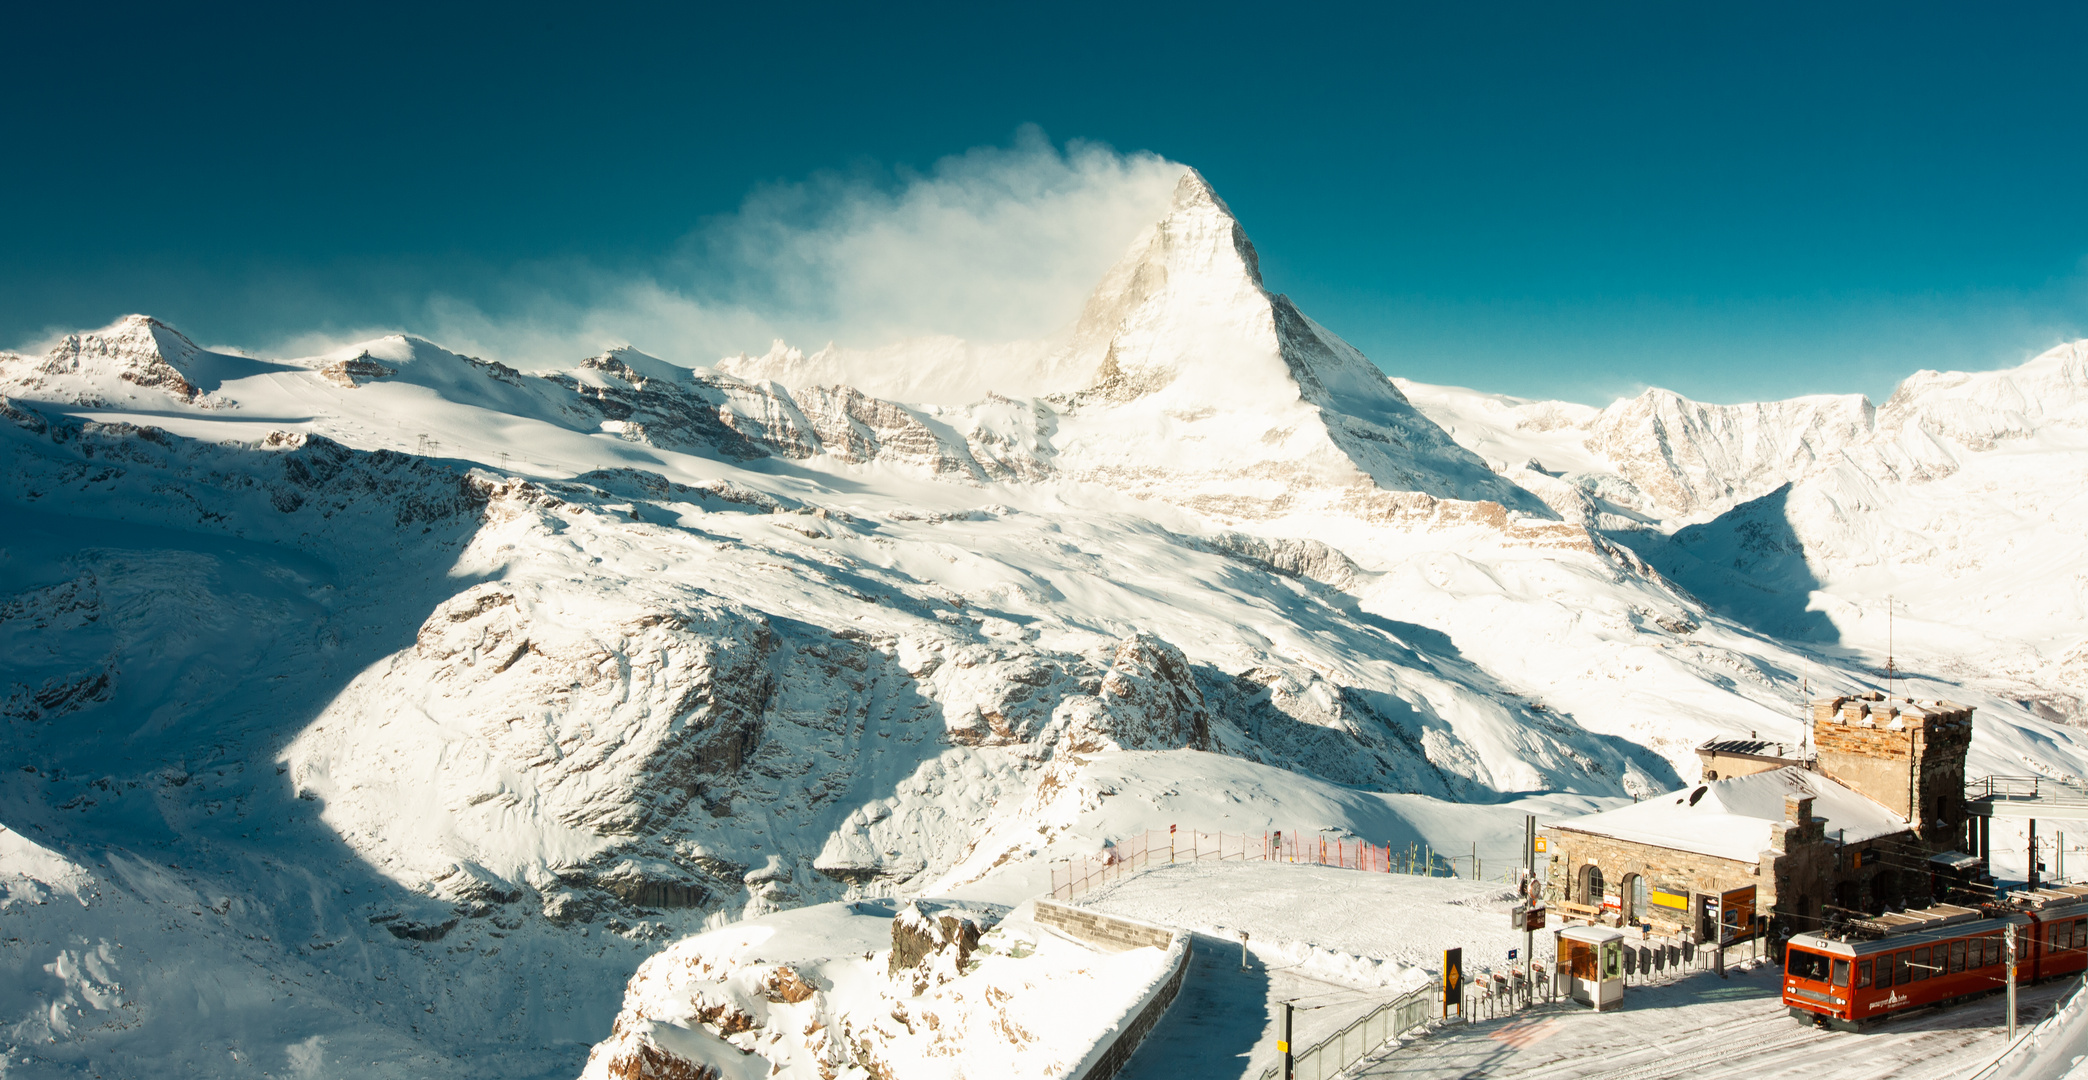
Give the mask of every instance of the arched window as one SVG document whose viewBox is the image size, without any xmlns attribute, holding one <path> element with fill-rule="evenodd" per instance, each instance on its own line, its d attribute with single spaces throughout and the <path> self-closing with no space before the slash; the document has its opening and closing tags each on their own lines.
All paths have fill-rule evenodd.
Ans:
<svg viewBox="0 0 2088 1080">
<path fill-rule="evenodd" d="M 1598 866 L 1590 864 L 1583 868 L 1576 902 L 1598 908 L 1602 905 L 1604 890 L 1604 878 Z"/>
</svg>

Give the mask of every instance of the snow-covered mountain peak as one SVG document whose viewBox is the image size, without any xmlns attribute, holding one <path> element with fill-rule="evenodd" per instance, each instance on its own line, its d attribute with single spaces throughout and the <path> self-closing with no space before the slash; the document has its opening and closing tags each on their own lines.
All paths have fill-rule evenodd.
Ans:
<svg viewBox="0 0 2088 1080">
<path fill-rule="evenodd" d="M 1065 398 L 1076 414 L 1062 430 L 1062 457 L 1076 474 L 1235 519 L 1266 518 L 1321 509 L 1375 516 L 1409 511 L 1381 505 L 1383 492 L 1490 502 L 1550 517 L 1542 502 L 1499 478 L 1413 407 L 1369 359 L 1264 286 L 1254 246 L 1239 221 L 1199 173 L 1185 172 L 1167 215 L 1143 232 L 1093 292 L 1076 327 L 1065 370 L 1092 372 L 1083 391 Z"/>
<path fill-rule="evenodd" d="M 207 383 L 213 355 L 167 324 L 143 314 L 132 314 L 96 331 L 67 335 L 41 358 L 0 352 L 0 393 L 16 397 L 93 406 L 123 404 L 163 408 L 171 403 L 210 406 L 231 404 L 221 399 L 206 400 L 208 393 L 200 384 Z"/>
<path fill-rule="evenodd" d="M 628 345 L 611 347 L 600 354 L 581 361 L 580 368 L 611 373 L 627 381 L 650 380 L 685 383 L 691 380 L 691 369 L 654 357 Z"/>
<path fill-rule="evenodd" d="M 1241 225 L 1198 173 L 1191 169 L 1182 177 L 1168 214 L 1140 235 L 1092 293 L 1077 325 L 1072 349 L 1075 369 L 1092 370 L 1088 393 L 1113 401 L 1127 401 L 1168 390 L 1185 371 L 1200 376 L 1176 396 L 1240 392 L 1259 397 L 1289 381 L 1276 361 L 1268 294 L 1263 290 L 1256 252 Z"/>
<path fill-rule="evenodd" d="M 2025 436 L 2047 424 L 2075 427 L 2088 423 L 2088 340 L 2059 345 L 2015 368 L 1973 373 L 1920 370 L 1904 380 L 1878 414 L 1878 428 L 1898 439 L 1915 432 L 1948 439 L 1972 450 L 1986 449 L 2003 439 Z"/>
</svg>

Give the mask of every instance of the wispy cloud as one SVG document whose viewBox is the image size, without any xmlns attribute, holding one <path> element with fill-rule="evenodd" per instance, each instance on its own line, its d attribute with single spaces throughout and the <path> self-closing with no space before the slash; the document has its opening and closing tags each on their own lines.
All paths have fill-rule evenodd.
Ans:
<svg viewBox="0 0 2088 1080">
<path fill-rule="evenodd" d="M 1184 167 L 1148 153 L 1121 153 L 1103 145 L 1076 141 L 1060 147 L 1030 126 L 1007 146 L 979 148 L 941 160 L 925 172 L 883 169 L 824 174 L 755 190 L 736 213 L 708 221 L 645 273 L 614 273 L 584 264 L 536 265 L 470 296 L 438 295 L 421 303 L 408 328 L 457 349 L 529 366 L 562 366 L 611 344 L 629 344 L 682 364 L 705 364 L 742 351 L 761 352 L 776 337 L 813 349 L 828 342 L 868 349 L 909 337 L 943 334 L 989 343 L 1045 337 L 1072 322 L 1086 294 L 1137 234 L 1161 215 Z M 343 334 L 276 343 L 284 351 L 312 352 Z"/>
</svg>

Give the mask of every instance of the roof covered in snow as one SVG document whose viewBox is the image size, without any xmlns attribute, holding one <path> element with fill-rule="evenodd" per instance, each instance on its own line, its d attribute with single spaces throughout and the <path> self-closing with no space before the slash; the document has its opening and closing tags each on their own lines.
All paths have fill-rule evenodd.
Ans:
<svg viewBox="0 0 2088 1080">
<path fill-rule="evenodd" d="M 1786 796 L 1813 797 L 1813 818 L 1824 819 L 1826 834 L 1854 843 L 1908 831 L 1908 821 L 1855 791 L 1816 772 L 1789 766 L 1779 769 L 1717 781 L 1654 797 L 1625 807 L 1553 823 L 1558 828 L 1748 862 L 1757 862 L 1786 818 Z"/>
</svg>

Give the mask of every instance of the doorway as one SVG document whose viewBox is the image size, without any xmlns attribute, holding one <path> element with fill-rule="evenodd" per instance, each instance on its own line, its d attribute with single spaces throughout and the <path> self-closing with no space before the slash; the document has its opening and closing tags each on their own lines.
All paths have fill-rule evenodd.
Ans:
<svg viewBox="0 0 2088 1080">
<path fill-rule="evenodd" d="M 1603 902 L 1604 888 L 1604 877 L 1598 866 L 1591 864 L 1584 867 L 1581 873 L 1576 902 L 1600 909 Z"/>
</svg>

